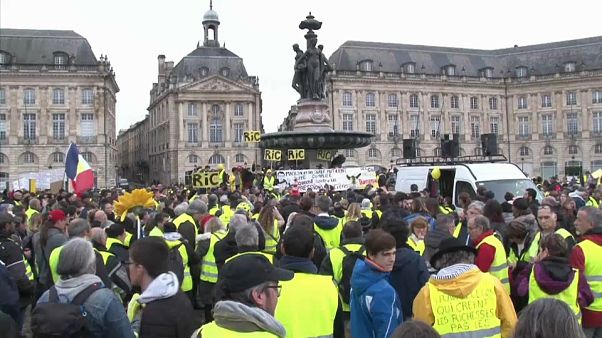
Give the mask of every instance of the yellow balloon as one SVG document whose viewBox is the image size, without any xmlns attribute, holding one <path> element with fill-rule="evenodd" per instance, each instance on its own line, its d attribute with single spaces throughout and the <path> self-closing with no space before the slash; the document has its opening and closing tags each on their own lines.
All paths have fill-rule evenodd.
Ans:
<svg viewBox="0 0 602 338">
<path fill-rule="evenodd" d="M 431 175 L 433 179 L 438 180 L 441 176 L 441 172 L 439 167 L 434 167 L 431 172 Z"/>
</svg>

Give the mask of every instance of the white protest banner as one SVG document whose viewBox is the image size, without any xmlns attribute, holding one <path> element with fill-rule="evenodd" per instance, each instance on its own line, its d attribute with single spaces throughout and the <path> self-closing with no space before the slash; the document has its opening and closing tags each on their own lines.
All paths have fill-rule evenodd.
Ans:
<svg viewBox="0 0 602 338">
<path fill-rule="evenodd" d="M 376 174 L 373 168 L 351 167 L 349 168 L 323 169 L 289 170 L 281 170 L 276 172 L 276 177 L 281 182 L 285 182 L 286 186 L 291 186 L 296 182 L 300 192 L 305 192 L 309 188 L 315 191 L 324 188 L 325 185 L 334 186 L 335 191 L 343 191 L 349 189 L 362 189 L 369 185 L 377 185 L 377 179 Z"/>
</svg>

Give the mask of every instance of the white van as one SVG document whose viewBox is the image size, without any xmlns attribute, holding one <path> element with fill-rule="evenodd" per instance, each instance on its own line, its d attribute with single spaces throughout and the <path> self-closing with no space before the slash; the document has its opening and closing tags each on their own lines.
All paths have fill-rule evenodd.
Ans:
<svg viewBox="0 0 602 338">
<path fill-rule="evenodd" d="M 523 173 L 516 164 L 505 162 L 489 162 L 441 164 L 440 163 L 408 163 L 396 166 L 398 170 L 395 191 L 408 193 L 412 184 L 416 184 L 419 191 L 431 186 L 433 179 L 429 173 L 436 167 L 440 167 L 441 175 L 438 181 L 439 194 L 444 197 L 452 197 L 453 204 L 458 207 L 458 197 L 460 193 L 467 192 L 474 201 L 478 186 L 483 186 L 488 190 L 493 192 L 496 200 L 502 203 L 506 192 L 511 192 L 516 197 L 522 197 L 528 187 L 537 190 L 539 200 L 543 199 L 543 196 L 532 180 Z"/>
</svg>

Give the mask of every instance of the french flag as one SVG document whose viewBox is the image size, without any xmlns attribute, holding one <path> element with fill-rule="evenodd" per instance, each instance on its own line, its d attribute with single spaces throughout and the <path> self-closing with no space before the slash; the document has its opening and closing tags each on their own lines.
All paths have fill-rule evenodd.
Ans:
<svg viewBox="0 0 602 338">
<path fill-rule="evenodd" d="M 79 195 L 89 190 L 94 188 L 94 175 L 92 169 L 85 159 L 80 154 L 75 143 L 71 143 L 68 149 L 65 162 L 65 169 L 66 175 L 71 181 L 75 193 Z"/>
</svg>

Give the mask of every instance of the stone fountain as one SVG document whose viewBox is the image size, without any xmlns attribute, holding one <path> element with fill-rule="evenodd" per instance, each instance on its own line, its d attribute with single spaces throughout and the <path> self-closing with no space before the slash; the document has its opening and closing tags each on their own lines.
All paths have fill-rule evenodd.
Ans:
<svg viewBox="0 0 602 338">
<path fill-rule="evenodd" d="M 317 155 L 318 150 L 329 150 L 334 153 L 338 150 L 364 147 L 370 144 L 374 135 L 364 132 L 334 131 L 329 106 L 326 96 L 325 77 L 333 69 L 322 51 L 324 46 L 316 44 L 318 40 L 315 32 L 321 28 L 322 23 L 310 14 L 298 25 L 301 30 L 308 30 L 304 36 L 306 40 L 306 51 L 302 51 L 298 44 L 293 45 L 295 56 L 294 72 L 292 87 L 300 94 L 300 98 L 297 102 L 297 112 L 292 131 L 284 131 L 265 134 L 261 136 L 260 148 L 265 149 L 276 149 L 283 150 L 283 162 L 285 162 L 286 149 L 305 149 L 305 160 L 297 164 L 299 168 L 329 167 L 329 161 L 318 160 Z"/>
</svg>

